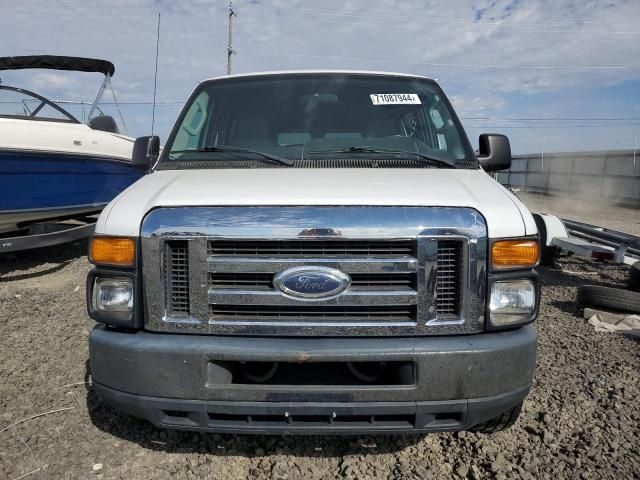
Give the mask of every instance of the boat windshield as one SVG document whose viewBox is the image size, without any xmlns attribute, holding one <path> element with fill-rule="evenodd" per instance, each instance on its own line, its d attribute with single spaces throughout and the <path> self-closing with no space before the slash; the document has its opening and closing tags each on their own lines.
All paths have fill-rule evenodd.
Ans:
<svg viewBox="0 0 640 480">
<path fill-rule="evenodd" d="M 441 167 L 461 166 L 475 169 L 476 161 L 465 134 L 448 101 L 436 83 L 420 77 L 369 74 L 313 73 L 293 73 L 226 78 L 203 82 L 194 93 L 183 111 L 175 129 L 168 140 L 162 162 L 241 160 L 250 156 L 249 150 L 256 154 L 251 159 L 267 154 L 284 159 L 313 161 L 322 158 L 421 158 Z"/>
<path fill-rule="evenodd" d="M 63 108 L 51 101 L 34 93 L 24 89 L 0 85 L 0 117 L 4 117 L 31 120 L 40 120 L 79 123 L 77 119 Z"/>
</svg>

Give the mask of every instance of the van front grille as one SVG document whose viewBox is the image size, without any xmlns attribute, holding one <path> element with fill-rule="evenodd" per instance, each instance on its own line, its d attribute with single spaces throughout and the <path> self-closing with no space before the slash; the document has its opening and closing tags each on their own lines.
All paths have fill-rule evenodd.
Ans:
<svg viewBox="0 0 640 480">
<path fill-rule="evenodd" d="M 482 218 L 471 208 L 352 206 L 338 207 L 282 206 L 210 207 L 157 208 L 146 216 L 141 228 L 141 247 L 146 329 L 150 331 L 208 335 L 285 336 L 354 336 L 369 337 L 470 334 L 484 331 L 485 294 L 482 282 L 486 271 L 488 235 Z M 331 278 L 331 270 L 342 272 L 338 283 Z M 280 274 L 283 283 L 276 289 L 273 279 Z"/>
</svg>

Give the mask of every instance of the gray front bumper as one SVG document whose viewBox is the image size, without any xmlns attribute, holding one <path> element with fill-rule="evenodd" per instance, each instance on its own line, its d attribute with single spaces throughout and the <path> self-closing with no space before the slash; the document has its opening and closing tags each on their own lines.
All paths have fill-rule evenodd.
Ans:
<svg viewBox="0 0 640 480">
<path fill-rule="evenodd" d="M 462 430 L 492 418 L 521 402 L 528 392 L 535 366 L 537 336 L 532 325 L 507 332 L 463 336 L 394 338 L 280 338 L 234 337 L 150 333 L 143 331 L 128 333 L 111 330 L 99 325 L 90 333 L 90 356 L 92 376 L 97 393 L 108 403 L 163 427 L 253 433 L 333 433 Z M 241 385 L 212 383 L 209 365 L 213 361 L 338 362 L 384 361 L 415 361 L 416 379 L 415 385 L 361 386 Z"/>
</svg>

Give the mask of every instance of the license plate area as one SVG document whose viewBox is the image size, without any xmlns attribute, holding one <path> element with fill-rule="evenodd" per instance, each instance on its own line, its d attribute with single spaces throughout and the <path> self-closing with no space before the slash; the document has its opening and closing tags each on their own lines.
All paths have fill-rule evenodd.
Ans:
<svg viewBox="0 0 640 480">
<path fill-rule="evenodd" d="M 227 385 L 309 386 L 336 387 L 354 386 L 412 386 L 416 384 L 416 363 L 409 361 L 372 362 L 365 361 L 359 362 L 265 362 L 253 361 L 249 362 L 233 361 L 210 361 L 207 366 L 207 387 Z"/>
</svg>

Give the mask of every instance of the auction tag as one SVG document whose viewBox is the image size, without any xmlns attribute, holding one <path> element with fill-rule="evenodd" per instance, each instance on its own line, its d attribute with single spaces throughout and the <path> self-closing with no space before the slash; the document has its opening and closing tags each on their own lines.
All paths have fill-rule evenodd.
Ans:
<svg viewBox="0 0 640 480">
<path fill-rule="evenodd" d="M 384 94 L 370 94 L 371 102 L 372 100 L 373 105 L 381 105 L 404 104 L 421 104 L 420 98 L 417 94 L 411 93 L 386 93 Z"/>
</svg>

